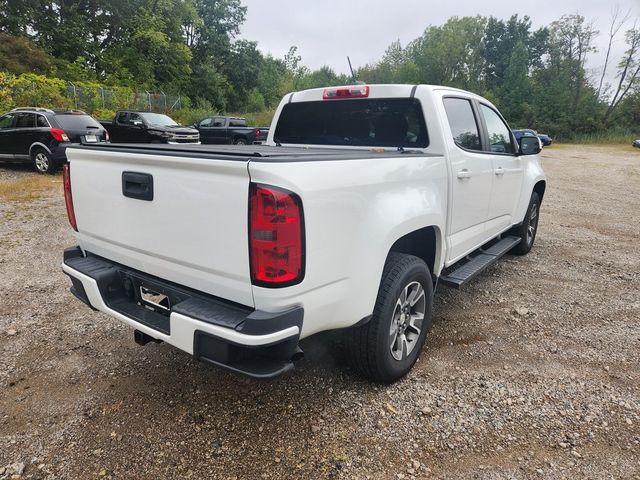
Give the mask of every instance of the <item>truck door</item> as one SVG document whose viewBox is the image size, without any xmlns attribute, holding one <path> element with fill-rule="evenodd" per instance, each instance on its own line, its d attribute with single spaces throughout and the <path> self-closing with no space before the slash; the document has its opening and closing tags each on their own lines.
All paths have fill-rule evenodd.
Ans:
<svg viewBox="0 0 640 480">
<path fill-rule="evenodd" d="M 227 138 L 227 119 L 224 117 L 214 117 L 213 120 L 212 131 L 212 135 L 213 143 L 224 144 L 228 143 Z"/>
<path fill-rule="evenodd" d="M 497 235 L 519 220 L 512 217 L 519 199 L 523 181 L 523 158 L 516 155 L 517 147 L 509 128 L 499 113 L 490 106 L 480 103 L 480 110 L 486 132 L 487 144 L 484 149 L 491 153 L 494 177 L 487 226 L 487 235 L 492 236 Z"/>
<path fill-rule="evenodd" d="M 493 155 L 482 151 L 482 141 L 479 117 L 475 106 L 470 98 L 448 96 L 443 98 L 444 109 L 448 122 L 443 126 L 448 146 L 451 169 L 450 187 L 451 191 L 449 210 L 448 240 L 449 244 L 447 261 L 449 264 L 465 256 L 486 241 L 485 227 L 487 222 L 493 179 Z M 446 125 L 450 127 L 448 133 Z"/>
<path fill-rule="evenodd" d="M 112 125 L 112 129 L 110 132 L 111 140 L 112 142 L 125 143 L 128 141 L 128 137 L 127 132 L 129 126 L 128 121 L 129 113 L 124 111 L 118 113 Z"/>
<path fill-rule="evenodd" d="M 213 128 L 212 130 L 213 119 L 211 117 L 203 119 L 197 126 L 200 134 L 200 140 L 202 144 L 210 144 L 215 143 L 213 136 Z"/>
</svg>

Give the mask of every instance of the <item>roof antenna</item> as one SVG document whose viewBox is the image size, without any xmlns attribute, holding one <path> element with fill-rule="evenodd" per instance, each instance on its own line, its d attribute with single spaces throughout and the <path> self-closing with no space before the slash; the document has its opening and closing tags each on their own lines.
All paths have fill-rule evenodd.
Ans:
<svg viewBox="0 0 640 480">
<path fill-rule="evenodd" d="M 353 69 L 352 66 L 349 56 L 347 56 L 347 58 L 348 62 L 352 77 L 352 81 L 354 85 L 362 85 L 365 83 L 357 80 Z"/>
<path fill-rule="evenodd" d="M 353 70 L 351 62 L 349 56 L 347 56 L 347 58 L 348 62 L 352 77 L 353 84 L 357 84 L 357 82 L 355 74 Z"/>
</svg>

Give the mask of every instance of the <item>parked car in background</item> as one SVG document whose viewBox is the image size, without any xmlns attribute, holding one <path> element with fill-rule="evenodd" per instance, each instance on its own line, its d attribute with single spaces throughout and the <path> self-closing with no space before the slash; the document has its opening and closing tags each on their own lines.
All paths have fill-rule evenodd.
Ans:
<svg viewBox="0 0 640 480">
<path fill-rule="evenodd" d="M 192 126 L 200 132 L 201 143 L 206 144 L 229 144 L 246 145 L 263 143 L 266 139 L 269 131 L 269 127 L 248 127 L 246 119 L 235 117 L 211 116 L 203 119 Z"/>
<path fill-rule="evenodd" d="M 548 146 L 552 144 L 553 140 L 552 138 L 545 134 L 539 133 L 532 129 L 516 129 L 512 131 L 518 140 L 523 136 L 535 136 L 539 138 L 541 143 L 541 147 Z"/>
<path fill-rule="evenodd" d="M 633 142 L 633 146 L 637 148 L 640 148 L 640 139 L 638 139 Z"/>
<path fill-rule="evenodd" d="M 551 137 L 546 134 L 540 133 L 537 134 L 538 138 L 542 141 L 543 146 L 548 146 L 552 144 L 553 140 Z"/>
<path fill-rule="evenodd" d="M 166 115 L 152 112 L 140 111 L 128 111 L 122 110 L 117 112 L 112 121 L 101 121 L 102 126 L 109 132 L 112 143 L 154 143 L 177 144 L 196 144 L 200 142 L 199 133 L 195 128 L 182 126 Z"/>
<path fill-rule="evenodd" d="M 34 107 L 22 107 L 14 109 L 0 117 L 0 161 L 31 162 L 38 173 L 54 173 L 66 160 L 66 148 L 73 143 L 103 143 L 109 141 L 109 134 L 94 118 L 82 111 L 76 110 L 56 110 Z"/>
</svg>

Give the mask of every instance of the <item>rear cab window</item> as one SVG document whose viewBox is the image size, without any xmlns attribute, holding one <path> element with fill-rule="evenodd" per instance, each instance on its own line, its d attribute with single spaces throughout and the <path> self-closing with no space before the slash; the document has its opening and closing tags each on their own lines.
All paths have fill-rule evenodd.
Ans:
<svg viewBox="0 0 640 480">
<path fill-rule="evenodd" d="M 274 141 L 284 144 L 325 145 L 375 147 L 393 147 L 426 148 L 429 144 L 429 140 L 421 104 L 416 98 L 387 98 L 373 99 L 361 99 L 301 102 L 288 103 L 283 108 L 279 117 L 274 134 Z"/>
</svg>

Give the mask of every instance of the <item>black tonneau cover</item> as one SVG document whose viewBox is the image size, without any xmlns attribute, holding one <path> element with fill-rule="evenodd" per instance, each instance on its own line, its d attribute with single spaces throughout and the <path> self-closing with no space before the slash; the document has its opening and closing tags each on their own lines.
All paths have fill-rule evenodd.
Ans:
<svg viewBox="0 0 640 480">
<path fill-rule="evenodd" d="M 441 155 L 429 153 L 425 153 L 419 150 L 401 150 L 400 151 L 372 149 L 316 148 L 298 147 L 282 147 L 262 145 L 218 145 L 184 144 L 177 145 L 161 144 L 128 144 L 106 143 L 108 144 L 75 145 L 67 147 L 88 150 L 104 150 L 127 153 L 162 155 L 167 156 L 183 156 L 193 158 L 209 158 L 258 162 L 285 162 L 350 160 L 378 158 L 387 158 L 404 155 L 436 157 Z"/>
</svg>

